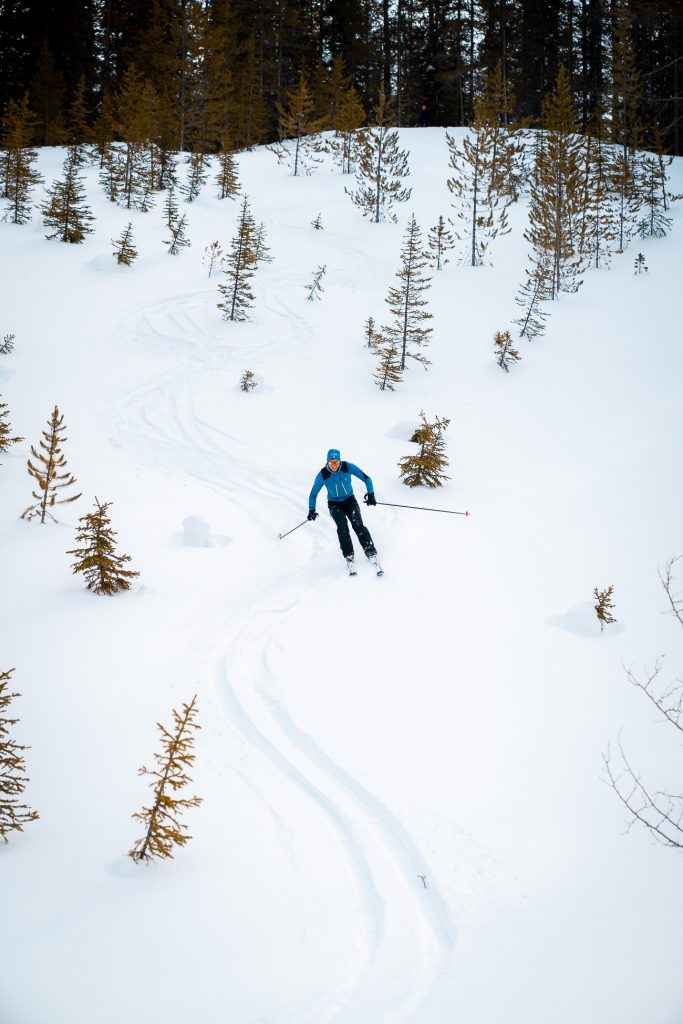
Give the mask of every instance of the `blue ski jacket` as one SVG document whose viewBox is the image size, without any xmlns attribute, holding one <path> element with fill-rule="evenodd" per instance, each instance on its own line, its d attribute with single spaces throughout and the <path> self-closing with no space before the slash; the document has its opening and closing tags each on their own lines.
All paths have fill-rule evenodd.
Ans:
<svg viewBox="0 0 683 1024">
<path fill-rule="evenodd" d="M 341 462 L 339 469 L 333 473 L 326 466 L 316 475 L 309 497 L 309 509 L 315 509 L 317 496 L 323 486 L 327 488 L 328 502 L 341 502 L 353 495 L 351 476 L 355 476 L 365 482 L 368 493 L 373 493 L 374 489 L 371 478 L 355 465 L 349 462 Z"/>
</svg>

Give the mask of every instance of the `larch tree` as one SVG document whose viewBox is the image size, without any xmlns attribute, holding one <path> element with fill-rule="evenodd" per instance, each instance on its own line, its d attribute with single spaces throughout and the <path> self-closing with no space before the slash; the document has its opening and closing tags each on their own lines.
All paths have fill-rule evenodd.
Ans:
<svg viewBox="0 0 683 1024">
<path fill-rule="evenodd" d="M 195 733 L 200 727 L 195 720 L 197 708 L 196 694 L 189 704 L 183 704 L 180 712 L 173 710 L 173 725 L 170 730 L 161 724 L 156 723 L 161 735 L 161 753 L 155 753 L 156 768 L 150 770 L 143 766 L 139 771 L 140 775 L 150 776 L 153 793 L 152 804 L 131 816 L 142 824 L 145 833 L 135 843 L 128 855 L 136 862 L 149 862 L 155 859 L 173 858 L 173 847 L 183 847 L 192 838 L 186 825 L 179 820 L 182 813 L 201 804 L 202 799 L 197 796 L 187 798 L 175 795 L 191 782 L 189 772 L 195 760 L 194 745 Z"/>
<path fill-rule="evenodd" d="M 548 255 L 549 293 L 551 300 L 558 298 L 561 291 L 574 291 L 578 288 L 583 267 L 578 248 L 579 223 L 583 197 L 581 166 L 581 143 L 578 137 L 573 101 L 566 70 L 563 66 L 559 70 L 555 88 L 544 102 L 544 145 L 538 155 L 536 180 L 532 184 L 528 227 L 524 235 L 537 254 L 542 252 Z M 536 258 L 537 266 L 545 266 L 544 261 Z"/>
<path fill-rule="evenodd" d="M 673 221 L 667 210 L 667 177 L 665 167 L 659 155 L 648 153 L 639 154 L 637 180 L 637 198 L 639 209 L 636 227 L 637 234 L 642 238 L 651 237 L 664 237 L 671 229 Z"/>
<path fill-rule="evenodd" d="M 115 247 L 113 253 L 119 265 L 131 266 L 138 254 L 133 241 L 133 229 L 132 222 L 129 222 L 118 239 L 112 239 L 112 243 Z"/>
<path fill-rule="evenodd" d="M 513 346 L 510 331 L 497 331 L 494 337 L 494 348 L 497 364 L 509 374 L 510 366 L 521 359 L 519 352 Z"/>
<path fill-rule="evenodd" d="M 501 165 L 494 162 L 494 152 L 499 130 L 485 119 L 478 104 L 474 118 L 460 148 L 450 134 L 446 134 L 449 151 L 449 167 L 454 173 L 447 179 L 447 186 L 454 199 L 453 205 L 458 221 L 455 230 L 457 238 L 464 242 L 462 261 L 471 266 L 480 266 L 486 261 L 490 244 L 497 235 L 508 232 L 506 213 L 509 200 L 503 198 Z"/>
<path fill-rule="evenodd" d="M 432 329 L 425 323 L 433 317 L 425 308 L 427 303 L 423 296 L 431 284 L 431 279 L 424 276 L 426 262 L 420 230 L 413 214 L 407 227 L 401 254 L 401 267 L 397 273 L 398 283 L 389 290 L 386 302 L 394 318 L 388 327 L 382 328 L 382 333 L 395 344 L 400 354 L 400 369 L 404 371 L 407 356 L 414 359 L 426 368 L 430 361 L 418 350 L 428 346 Z"/>
<path fill-rule="evenodd" d="M 223 251 L 218 241 L 216 240 L 205 248 L 204 255 L 202 259 L 203 265 L 208 266 L 208 277 L 210 278 L 213 272 L 221 268 L 223 259 Z"/>
<path fill-rule="evenodd" d="M 408 201 L 413 191 L 403 184 L 403 179 L 409 175 L 408 152 L 399 148 L 398 132 L 390 127 L 393 117 L 393 102 L 385 93 L 384 86 L 380 85 L 378 104 L 374 108 L 374 124 L 358 131 L 358 161 L 355 190 L 344 189 L 355 204 L 375 223 L 386 220 L 396 221 L 397 217 L 393 210 L 394 203 Z"/>
<path fill-rule="evenodd" d="M 123 142 L 123 147 L 118 165 L 120 172 L 116 201 L 127 208 L 148 209 L 151 204 L 151 196 L 157 185 L 159 154 L 154 142 L 157 112 L 157 96 L 152 86 L 132 63 L 124 74 L 116 105 L 116 129 Z"/>
<path fill-rule="evenodd" d="M 84 180 L 79 173 L 79 161 L 76 148 L 71 147 L 68 151 L 63 168 L 63 178 L 53 183 L 52 187 L 47 190 L 47 200 L 41 209 L 45 226 L 52 230 L 45 235 L 49 239 L 58 239 L 63 242 L 78 244 L 82 243 L 87 235 L 93 232 L 92 225 L 94 218 L 87 204 Z"/>
<path fill-rule="evenodd" d="M 88 122 L 88 112 L 86 100 L 86 92 L 87 86 L 85 76 L 82 75 L 79 80 L 67 113 L 67 123 L 66 130 L 68 146 L 74 151 L 74 157 L 78 165 L 81 166 L 89 162 L 89 145 L 94 141 L 93 133 Z"/>
<path fill-rule="evenodd" d="M 500 193 L 508 200 L 513 202 L 517 200 L 526 182 L 526 172 L 523 156 L 524 148 L 520 140 L 519 131 L 513 121 L 516 99 L 510 81 L 506 80 L 501 60 L 495 66 L 484 74 L 482 93 L 475 100 L 475 112 L 482 122 L 490 126 L 493 139 L 491 150 L 491 178 Z"/>
<path fill-rule="evenodd" d="M 276 103 L 279 119 L 279 130 L 280 142 L 276 149 L 279 159 L 285 159 L 289 164 L 293 176 L 310 174 L 313 166 L 318 161 L 319 141 L 318 137 L 325 125 L 325 118 L 314 118 L 314 101 L 309 89 L 307 74 L 301 70 L 296 88 L 285 92 L 286 104 Z M 291 143 L 285 147 L 284 141 Z"/>
<path fill-rule="evenodd" d="M 320 265 L 314 273 L 312 281 L 309 285 L 305 285 L 308 290 L 307 299 L 311 301 L 322 298 L 322 294 L 324 290 L 322 283 L 323 278 L 326 272 L 326 265 Z"/>
<path fill-rule="evenodd" d="M 615 586 L 611 585 L 602 591 L 598 587 L 594 588 L 593 594 L 596 599 L 596 603 L 594 607 L 600 625 L 601 633 L 606 625 L 616 622 L 616 618 L 612 614 L 614 604 L 612 599 Z"/>
<path fill-rule="evenodd" d="M 360 138 L 359 131 L 366 119 L 366 114 L 359 96 L 354 86 L 349 86 L 343 95 L 337 115 L 333 122 L 334 134 L 330 144 L 336 161 L 340 166 L 343 174 L 351 174 L 355 170 Z"/>
<path fill-rule="evenodd" d="M 199 196 L 201 189 L 206 182 L 209 172 L 208 159 L 203 152 L 194 152 L 190 154 L 188 162 L 188 173 L 185 183 L 179 188 L 185 199 L 185 201 L 189 203 Z"/>
<path fill-rule="evenodd" d="M 192 245 L 186 233 L 188 225 L 186 212 L 181 215 L 175 197 L 175 191 L 172 186 L 167 193 L 164 209 L 164 215 L 167 227 L 170 233 L 170 238 L 162 240 L 168 248 L 169 254 L 176 255 L 184 248 Z"/>
<path fill-rule="evenodd" d="M 455 248 L 455 242 L 452 234 L 448 229 L 445 219 L 441 214 L 437 222 L 429 231 L 426 250 L 424 255 L 430 267 L 438 271 L 442 270 L 449 261 L 445 254 Z"/>
<path fill-rule="evenodd" d="M 222 200 L 227 197 L 234 198 L 240 190 L 237 165 L 232 145 L 228 136 L 224 135 L 218 155 L 219 172 L 215 180 L 219 190 L 218 198 Z"/>
<path fill-rule="evenodd" d="M 111 503 L 101 503 L 95 497 L 95 511 L 80 518 L 80 524 L 76 536 L 77 548 L 67 551 L 67 554 L 74 555 L 76 560 L 72 565 L 73 574 L 82 573 L 85 577 L 87 588 L 97 594 L 111 595 L 130 588 L 132 579 L 139 576 L 139 572 L 124 568 L 131 560 L 130 556 L 116 554 L 116 532 L 112 529 L 108 511 Z"/>
<path fill-rule="evenodd" d="M 21 801 L 27 784 L 29 780 L 25 773 L 25 760 L 22 752 L 29 748 L 16 742 L 11 736 L 10 731 L 20 720 L 8 716 L 10 705 L 20 694 L 11 692 L 9 688 L 13 668 L 6 671 L 0 671 L 0 836 L 7 843 L 12 832 L 22 832 L 25 825 L 38 819 L 39 814 Z"/>
<path fill-rule="evenodd" d="M 5 218 L 16 224 L 24 224 L 31 219 L 31 193 L 34 187 L 41 182 L 42 178 L 35 168 L 38 152 L 30 145 L 35 122 L 29 109 L 28 94 L 20 101 L 10 100 L 3 121 L 0 172 L 4 197 L 7 201 Z"/>
<path fill-rule="evenodd" d="M 373 377 L 374 381 L 381 391 L 394 391 L 397 384 L 401 382 L 403 374 L 401 366 L 401 358 L 399 349 L 394 341 L 378 332 L 373 331 L 373 347 L 377 356 L 377 365 Z"/>
<path fill-rule="evenodd" d="M 56 405 L 48 422 L 48 429 L 42 432 L 42 438 L 39 443 L 40 452 L 32 444 L 31 451 L 35 464 L 28 458 L 28 473 L 36 482 L 36 489 L 32 493 L 35 502 L 24 510 L 21 517 L 30 520 L 37 518 L 44 524 L 47 517 L 57 522 L 51 511 L 56 505 L 71 503 L 81 497 L 81 492 L 67 496 L 61 496 L 61 492 L 76 485 L 76 478 L 65 469 L 67 460 L 62 449 L 66 441 L 64 419 Z"/>
<path fill-rule="evenodd" d="M 270 254 L 270 248 L 267 243 L 267 231 L 264 222 L 261 221 L 256 232 L 254 246 L 254 258 L 256 263 L 271 263 L 274 259 Z"/>
<path fill-rule="evenodd" d="M 12 430 L 9 419 L 9 410 L 7 404 L 0 401 L 0 453 L 6 453 L 12 444 L 16 444 L 24 440 L 23 437 L 16 436 L 12 436 Z"/>
<path fill-rule="evenodd" d="M 256 250 L 256 232 L 255 223 L 249 207 L 248 199 L 245 195 L 242 203 L 237 231 L 231 243 L 230 251 L 224 260 L 225 283 L 219 284 L 219 290 L 224 300 L 217 305 L 222 310 L 224 319 L 234 321 L 245 321 L 248 316 L 248 311 L 254 300 L 254 296 L 251 291 L 251 279 L 253 278 L 257 261 Z"/>
<path fill-rule="evenodd" d="M 581 211 L 579 216 L 578 245 L 579 253 L 597 269 L 608 266 L 612 251 L 616 244 L 618 234 L 617 215 L 614 196 L 611 186 L 611 173 L 612 159 L 611 148 L 607 143 L 602 112 L 598 109 L 584 138 L 584 151 L 583 184 L 584 192 Z"/>
<path fill-rule="evenodd" d="M 451 420 L 437 417 L 433 423 L 427 421 L 424 411 L 420 412 L 421 423 L 412 439 L 420 448 L 418 453 L 404 457 L 399 462 L 399 473 L 403 483 L 410 487 L 422 485 L 434 488 L 442 485 L 449 478 L 444 471 L 449 465 L 445 450 L 445 441 L 443 435 Z"/>
<path fill-rule="evenodd" d="M 521 314 L 514 322 L 519 328 L 519 336 L 532 341 L 545 333 L 545 322 L 549 314 L 544 309 L 544 304 L 551 300 L 550 265 L 550 258 L 547 252 L 541 251 L 530 255 L 531 269 L 526 269 L 526 280 L 519 290 L 515 298 L 515 302 L 522 310 Z"/>
</svg>

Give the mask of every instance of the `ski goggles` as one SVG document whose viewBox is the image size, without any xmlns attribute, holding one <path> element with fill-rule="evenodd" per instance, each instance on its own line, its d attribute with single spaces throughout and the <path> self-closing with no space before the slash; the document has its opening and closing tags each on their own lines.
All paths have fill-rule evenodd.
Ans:
<svg viewBox="0 0 683 1024">
<path fill-rule="evenodd" d="M 340 464 L 340 460 L 336 459 L 330 459 L 332 460 L 328 460 L 328 465 L 333 466 L 339 466 Z"/>
</svg>

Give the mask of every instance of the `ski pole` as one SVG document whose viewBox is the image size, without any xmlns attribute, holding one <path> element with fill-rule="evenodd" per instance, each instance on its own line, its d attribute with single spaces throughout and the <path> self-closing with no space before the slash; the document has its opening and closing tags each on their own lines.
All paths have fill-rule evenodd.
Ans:
<svg viewBox="0 0 683 1024">
<path fill-rule="evenodd" d="M 406 508 L 427 511 L 432 511 L 450 514 L 456 514 L 466 516 L 466 517 L 470 515 L 469 511 L 460 511 L 446 510 L 399 504 L 383 502 L 376 502 L 376 504 L 394 507 Z"/>
<path fill-rule="evenodd" d="M 278 535 L 279 539 L 283 539 L 291 533 L 298 529 L 307 523 L 308 519 L 303 521 L 299 524 L 290 530 L 285 533 L 279 533 Z"/>
</svg>

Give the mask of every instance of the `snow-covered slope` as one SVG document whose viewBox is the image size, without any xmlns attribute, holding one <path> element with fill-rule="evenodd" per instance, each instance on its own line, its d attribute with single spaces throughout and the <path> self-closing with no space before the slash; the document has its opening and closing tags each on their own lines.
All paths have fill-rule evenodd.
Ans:
<svg viewBox="0 0 683 1024">
<path fill-rule="evenodd" d="M 28 744 L 29 800 L 42 817 L 0 852 L 0 1020 L 5 1024 L 120 1024 L 133 1021 L 267 1024 L 678 1024 L 683 1013 L 680 961 L 680 858 L 639 831 L 625 836 L 622 809 L 601 777 L 602 754 L 618 735 L 655 787 L 677 787 L 683 754 L 625 678 L 624 666 L 649 667 L 664 652 L 670 678 L 683 671 L 682 630 L 667 615 L 656 568 L 682 547 L 679 407 L 683 366 L 678 297 L 683 229 L 679 210 L 669 238 L 640 242 L 552 308 L 546 338 L 521 347 L 522 362 L 507 376 L 494 364 L 492 334 L 510 326 L 525 265 L 524 204 L 512 211 L 512 233 L 495 243 L 492 268 L 447 267 L 432 280 L 432 368 L 411 367 L 395 394 L 378 392 L 361 328 L 369 315 L 381 322 L 411 210 L 425 232 L 448 207 L 446 138 L 440 129 L 401 132 L 410 154 L 412 196 L 395 225 L 363 221 L 331 166 L 295 180 L 264 150 L 239 156 L 240 176 L 256 217 L 266 223 L 274 262 L 257 271 L 252 322 L 232 325 L 219 318 L 217 283 L 200 264 L 205 245 L 232 238 L 239 204 L 216 199 L 211 184 L 188 209 L 192 247 L 174 258 L 164 249 L 161 209 L 130 215 L 104 199 L 94 169 L 86 173 L 97 232 L 79 247 L 47 242 L 38 213 L 28 226 L 0 225 L 3 295 L 0 333 L 16 333 L 15 352 L 0 358 L 0 393 L 24 442 L 3 456 L 0 470 L 1 670 L 15 666 L 17 739 Z M 135 773 L 159 748 L 156 726 L 197 692 L 200 724 L 193 789 L 205 802 L 185 817 L 194 839 L 171 861 L 142 868 L 125 857 L 139 831 L 131 816 L 148 798 L 147 781 Z M 372 475 L 379 500 L 470 511 L 470 518 L 380 507 L 363 511 L 387 569 L 380 581 L 366 564 L 347 579 L 328 512 L 280 542 L 277 536 L 305 518 L 309 488 L 331 445 Z M 113 525 L 140 576 L 127 594 L 96 598 L 70 570 L 75 525 L 96 497 L 110 502 Z M 24 462 L 56 403 L 66 418 L 68 463 L 85 495 L 46 526 L 18 521 L 32 487 Z M 449 418 L 450 481 L 441 491 L 408 491 L 396 473 L 421 411 Z M 617 624 L 601 635 L 592 607 L 592 588 L 614 584 Z M 132 218 L 140 258 L 131 269 L 116 266 L 109 245 Z M 320 264 L 327 266 L 323 301 L 307 302 L 304 287 Z M 47 183 L 60 174 L 62 151 L 49 150 L 39 158 Z M 250 395 L 237 386 L 246 368 L 261 380 Z M 635 251 L 645 252 L 649 274 L 633 276 Z M 672 186 L 683 192 L 683 166 L 677 161 Z M 309 224 L 321 211 L 324 232 Z"/>
</svg>

